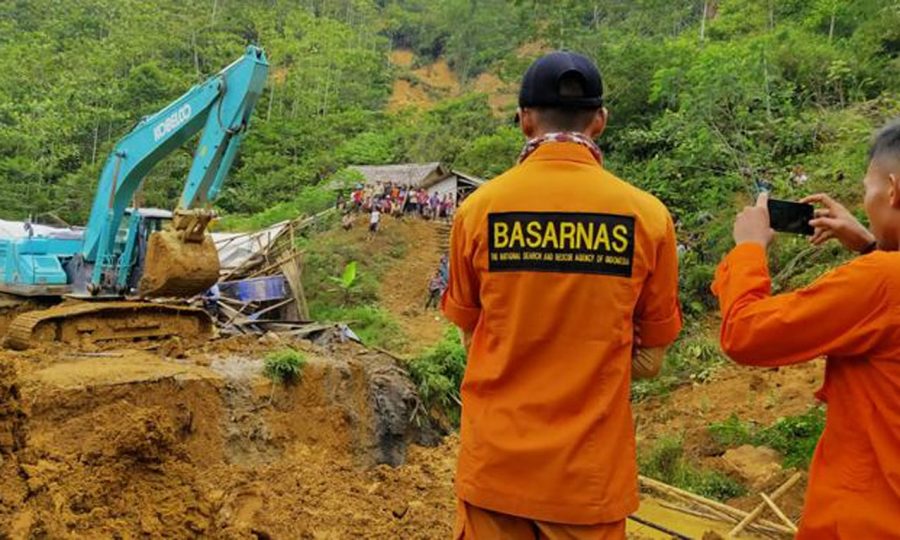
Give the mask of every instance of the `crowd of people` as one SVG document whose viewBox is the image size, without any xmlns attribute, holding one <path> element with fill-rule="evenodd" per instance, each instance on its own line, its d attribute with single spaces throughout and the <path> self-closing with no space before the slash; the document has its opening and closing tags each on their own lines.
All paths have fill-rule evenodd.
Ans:
<svg viewBox="0 0 900 540">
<path fill-rule="evenodd" d="M 380 182 L 374 185 L 367 185 L 357 184 L 350 194 L 349 199 L 342 199 L 338 201 L 338 205 L 345 213 L 354 212 L 362 212 L 370 214 L 379 214 L 379 218 L 372 218 L 380 220 L 380 214 L 395 216 L 414 215 L 427 219 L 450 221 L 456 209 L 457 203 L 454 193 L 439 194 L 434 192 L 430 194 L 423 188 L 418 189 L 395 182 Z"/>
<path fill-rule="evenodd" d="M 435 193 L 430 194 L 423 188 L 418 189 L 392 182 L 381 182 L 371 186 L 357 184 L 347 199 L 340 196 L 336 204 L 342 215 L 342 227 L 349 231 L 353 226 L 356 214 L 363 213 L 368 215 L 368 239 L 372 239 L 378 234 L 383 214 L 398 217 L 406 215 L 418 216 L 424 219 L 451 221 L 457 205 L 456 196 L 450 192 L 442 196 Z M 428 294 L 425 305 L 426 310 L 439 307 L 441 297 L 449 283 L 449 257 L 443 254 L 438 268 L 428 281 Z"/>
</svg>

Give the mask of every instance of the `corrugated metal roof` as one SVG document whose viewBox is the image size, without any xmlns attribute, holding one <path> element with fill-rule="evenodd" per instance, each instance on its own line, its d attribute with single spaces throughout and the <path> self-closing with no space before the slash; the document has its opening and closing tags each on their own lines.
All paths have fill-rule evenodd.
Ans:
<svg viewBox="0 0 900 540">
<path fill-rule="evenodd" d="M 367 183 L 383 183 L 392 182 L 409 186 L 420 187 L 428 181 L 445 177 L 450 173 L 439 161 L 421 164 L 405 164 L 370 166 L 351 166 L 350 168 L 359 171 L 365 178 Z"/>
</svg>

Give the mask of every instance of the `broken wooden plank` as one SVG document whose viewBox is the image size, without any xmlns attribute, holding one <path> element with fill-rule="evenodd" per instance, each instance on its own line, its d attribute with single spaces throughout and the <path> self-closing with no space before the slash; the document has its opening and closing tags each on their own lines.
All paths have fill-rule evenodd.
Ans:
<svg viewBox="0 0 900 540">
<path fill-rule="evenodd" d="M 289 291 L 294 299 L 294 310 L 298 318 L 309 319 L 310 317 L 308 305 L 305 296 L 301 279 L 301 268 L 299 258 L 295 258 L 282 264 L 280 268 L 283 275 L 288 286 Z"/>
</svg>

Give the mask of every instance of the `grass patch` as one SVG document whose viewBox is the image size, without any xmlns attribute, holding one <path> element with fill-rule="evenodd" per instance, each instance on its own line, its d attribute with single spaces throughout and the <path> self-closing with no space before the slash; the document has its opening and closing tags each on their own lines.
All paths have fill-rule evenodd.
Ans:
<svg viewBox="0 0 900 540">
<path fill-rule="evenodd" d="M 746 494 L 746 488 L 730 477 L 720 472 L 698 468 L 684 458 L 683 442 L 680 437 L 666 437 L 658 441 L 651 450 L 639 456 L 638 463 L 641 473 L 647 476 L 691 492 L 710 498 L 723 501 Z"/>
<path fill-rule="evenodd" d="M 767 446 L 782 453 L 784 467 L 808 468 L 817 444 L 825 425 L 825 412 L 823 407 L 813 406 L 804 414 L 779 418 L 771 426 L 761 427 L 752 422 L 745 422 L 733 415 L 723 422 L 711 424 L 709 428 L 710 433 L 717 442 L 727 447 L 731 447 L 749 444 L 756 446 Z"/>
<path fill-rule="evenodd" d="M 352 297 L 352 305 L 362 305 L 377 302 L 382 280 L 389 269 L 406 254 L 407 247 L 404 238 L 387 230 L 373 241 L 368 241 L 364 232 L 365 223 L 364 216 L 360 216 L 353 232 L 348 233 L 337 227 L 299 240 L 298 247 L 305 252 L 303 274 L 303 281 L 309 302 L 332 305 L 341 305 L 347 300 L 341 292 L 322 285 L 331 281 L 333 277 L 342 275 L 348 263 L 354 260 L 357 264 L 357 270 Z M 389 225 L 400 225 L 392 220 Z"/>
<path fill-rule="evenodd" d="M 400 347 L 403 343 L 404 338 L 400 327 L 388 311 L 374 305 L 337 306 L 323 303 L 314 303 L 310 305 L 312 318 L 318 321 L 345 322 L 356 333 L 365 345 L 370 347 L 375 346 L 387 349 L 395 349 Z"/>
<path fill-rule="evenodd" d="M 436 409 L 447 417 L 453 425 L 458 425 L 460 417 L 460 400 L 459 391 L 465 369 L 467 356 L 456 329 L 449 325 L 445 330 L 442 340 L 411 361 L 408 366 L 410 374 L 424 403 L 431 409 Z"/>
<path fill-rule="evenodd" d="M 679 386 L 695 382 L 701 383 L 706 382 L 718 366 L 722 365 L 726 360 L 722 354 L 717 341 L 706 336 L 705 332 L 699 329 L 692 329 L 687 336 L 677 341 L 673 347 L 668 350 L 661 372 L 657 377 L 636 381 L 632 385 L 632 400 L 636 402 L 655 396 L 666 395 Z"/>
<path fill-rule="evenodd" d="M 303 354 L 293 349 L 287 348 L 269 353 L 264 360 L 264 374 L 273 381 L 283 384 L 292 383 L 299 379 L 303 368 L 306 365 L 307 361 Z"/>
</svg>

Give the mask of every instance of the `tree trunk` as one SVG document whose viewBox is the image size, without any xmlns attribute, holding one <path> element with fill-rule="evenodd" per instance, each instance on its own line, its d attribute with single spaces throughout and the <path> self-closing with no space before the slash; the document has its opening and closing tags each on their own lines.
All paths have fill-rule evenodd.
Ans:
<svg viewBox="0 0 900 540">
<path fill-rule="evenodd" d="M 775 26 L 774 4 L 773 0 L 769 0 L 769 24 L 770 30 L 774 30 Z"/>
<path fill-rule="evenodd" d="M 196 41 L 196 30 L 191 35 L 192 49 L 196 75 L 198 80 L 201 78 L 201 73 L 199 63 L 199 58 Z"/>
<path fill-rule="evenodd" d="M 764 78 L 765 85 L 766 101 L 766 106 L 767 116 L 771 121 L 772 117 L 771 105 L 770 86 L 770 82 L 768 64 L 767 59 L 764 52 L 763 54 Z"/>
<path fill-rule="evenodd" d="M 276 84 L 274 80 L 272 80 L 270 88 L 271 88 L 269 97 L 269 101 L 267 110 L 266 121 L 270 121 L 271 117 L 273 104 L 275 97 L 275 90 Z"/>
<path fill-rule="evenodd" d="M 701 42 L 705 40 L 705 33 L 707 14 L 708 14 L 709 0 L 705 0 L 704 3 L 702 16 L 701 20 L 700 35 L 700 40 Z"/>
<path fill-rule="evenodd" d="M 99 131 L 99 122 L 100 124 L 99 117 L 95 124 L 91 161 L 91 165 L 94 165 L 96 161 L 96 157 L 98 145 Z"/>
<path fill-rule="evenodd" d="M 836 3 L 832 10 L 830 21 L 829 34 L 829 43 L 833 40 L 834 31 L 835 27 L 836 13 L 837 8 Z"/>
</svg>

